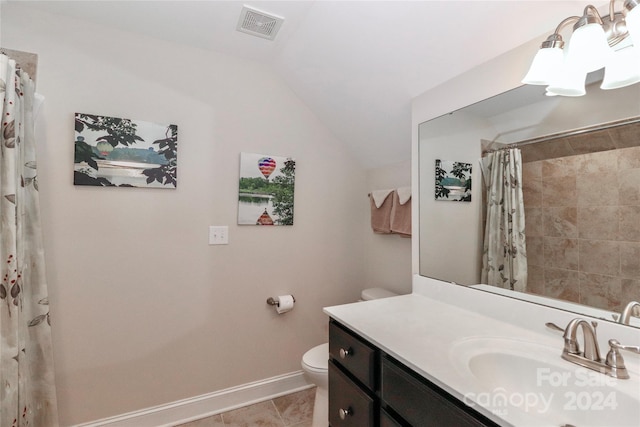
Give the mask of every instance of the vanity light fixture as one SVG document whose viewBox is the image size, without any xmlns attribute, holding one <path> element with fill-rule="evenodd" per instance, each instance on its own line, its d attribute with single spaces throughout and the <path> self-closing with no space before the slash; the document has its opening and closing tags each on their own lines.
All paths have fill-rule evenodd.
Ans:
<svg viewBox="0 0 640 427">
<path fill-rule="evenodd" d="M 547 95 L 578 96 L 586 94 L 585 85 L 586 77 L 588 73 L 604 68 L 604 77 L 600 89 L 616 89 L 640 82 L 640 0 L 624 0 L 622 11 L 615 11 L 614 6 L 615 0 L 609 0 L 609 15 L 602 16 L 592 4 L 585 7 L 582 16 L 572 16 L 562 20 L 553 33 L 542 44 L 534 59 L 528 72 L 522 83 L 534 85 L 547 85 Z M 566 48 L 560 31 L 573 22 L 573 32 Z"/>
</svg>

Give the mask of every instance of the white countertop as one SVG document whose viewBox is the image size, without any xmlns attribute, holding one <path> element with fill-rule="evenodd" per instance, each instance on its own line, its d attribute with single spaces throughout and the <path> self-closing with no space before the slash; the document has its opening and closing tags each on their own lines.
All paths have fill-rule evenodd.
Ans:
<svg viewBox="0 0 640 427">
<path fill-rule="evenodd" d="M 539 415 L 535 416 L 520 410 L 494 411 L 476 403 L 474 398 L 481 390 L 476 382 L 456 362 L 455 346 L 471 339 L 485 338 L 492 340 L 520 341 L 556 349 L 541 357 L 549 357 L 554 363 L 567 365 L 567 369 L 573 369 L 578 367 L 561 359 L 563 344 L 562 335 L 545 327 L 543 321 L 534 320 L 528 329 L 446 303 L 415 293 L 407 295 L 324 308 L 326 314 L 348 327 L 376 346 L 459 399 L 471 405 L 478 411 L 503 426 L 536 426 L 545 425 L 545 419 Z M 626 390 L 638 382 L 620 384 Z M 558 422 L 550 421 L 548 425 L 559 427 Z M 638 422 L 640 426 L 640 408 Z"/>
</svg>

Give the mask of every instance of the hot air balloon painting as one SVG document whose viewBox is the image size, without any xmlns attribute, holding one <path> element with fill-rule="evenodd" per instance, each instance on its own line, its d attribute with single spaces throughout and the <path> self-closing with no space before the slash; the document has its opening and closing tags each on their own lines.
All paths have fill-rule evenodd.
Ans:
<svg viewBox="0 0 640 427">
<path fill-rule="evenodd" d="M 263 176 L 268 180 L 269 177 L 272 173 L 276 167 L 276 161 L 270 157 L 264 157 L 260 159 L 259 158 L 258 165 L 259 169 Z"/>
<path fill-rule="evenodd" d="M 248 153 L 240 153 L 240 162 L 238 225 L 293 225 L 294 190 L 295 160 L 289 157 Z"/>
<path fill-rule="evenodd" d="M 176 188 L 177 184 L 177 125 L 163 124 L 91 114 L 75 113 L 75 144 L 74 185 L 133 187 Z"/>
</svg>

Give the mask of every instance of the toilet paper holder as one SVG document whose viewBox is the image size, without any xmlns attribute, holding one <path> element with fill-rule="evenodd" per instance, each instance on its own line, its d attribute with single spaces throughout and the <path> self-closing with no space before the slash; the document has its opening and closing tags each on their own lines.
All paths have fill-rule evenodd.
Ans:
<svg viewBox="0 0 640 427">
<path fill-rule="evenodd" d="M 278 308 L 280 304 L 278 299 L 273 297 L 269 297 L 266 301 L 267 303 L 268 304 L 272 306 L 278 306 Z M 292 294 L 293 301 L 294 303 L 296 302 L 295 297 L 294 298 Z"/>
</svg>

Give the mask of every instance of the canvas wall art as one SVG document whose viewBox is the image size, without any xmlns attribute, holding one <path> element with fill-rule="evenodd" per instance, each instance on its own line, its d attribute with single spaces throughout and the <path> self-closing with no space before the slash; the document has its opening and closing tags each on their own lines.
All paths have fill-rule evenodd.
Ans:
<svg viewBox="0 0 640 427">
<path fill-rule="evenodd" d="M 472 164 L 466 163 L 451 161 L 435 159 L 435 200 L 471 202 L 471 186 L 472 182 L 471 178 Z"/>
<path fill-rule="evenodd" d="M 288 157 L 248 153 L 240 153 L 240 170 L 238 220 L 238 225 L 293 225 L 294 213 L 294 198 L 295 160 Z"/>
<path fill-rule="evenodd" d="M 75 113 L 75 142 L 74 185 L 132 187 L 177 188 L 177 125 L 161 124 L 143 121 L 80 113 Z"/>
</svg>

